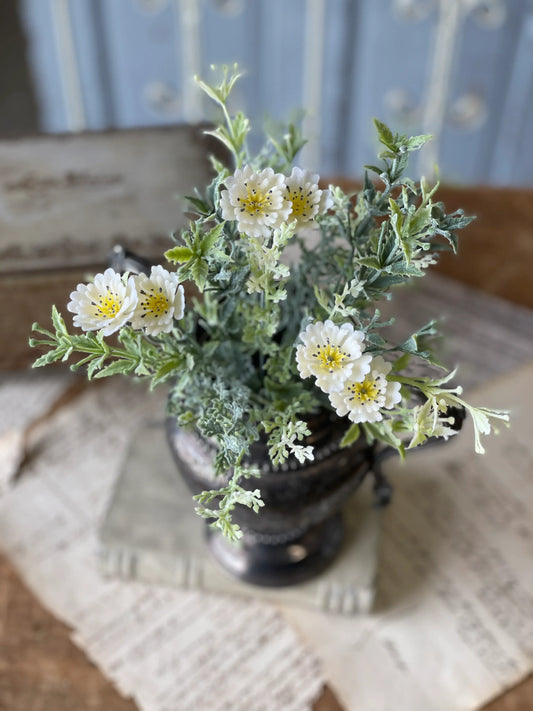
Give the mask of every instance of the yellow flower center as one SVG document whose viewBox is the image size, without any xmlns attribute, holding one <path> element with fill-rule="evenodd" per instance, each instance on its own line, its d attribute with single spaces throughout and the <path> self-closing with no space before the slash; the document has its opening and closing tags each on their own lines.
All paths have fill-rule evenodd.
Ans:
<svg viewBox="0 0 533 711">
<path fill-rule="evenodd" d="M 123 300 L 114 293 L 109 291 L 99 297 L 97 302 L 91 302 L 95 308 L 95 315 L 99 317 L 112 318 L 116 316 L 122 307 Z"/>
<path fill-rule="evenodd" d="M 287 187 L 289 194 L 289 198 L 292 202 L 292 211 L 291 215 L 296 217 L 301 216 L 307 217 L 311 212 L 313 207 L 310 200 L 312 193 L 311 191 L 304 192 L 303 188 L 299 186 L 299 189 L 291 191 L 289 187 Z"/>
<path fill-rule="evenodd" d="M 367 377 L 364 381 L 353 383 L 348 389 L 353 393 L 354 399 L 357 399 L 360 403 L 364 403 L 376 400 L 380 393 L 380 387 L 377 379 Z"/>
<path fill-rule="evenodd" d="M 326 344 L 322 345 L 317 344 L 313 356 L 318 359 L 320 366 L 331 373 L 336 369 L 342 365 L 343 361 L 347 358 L 349 354 L 341 350 L 339 346 L 330 344 L 328 341 Z"/>
<path fill-rule="evenodd" d="M 141 317 L 143 317 L 149 314 L 153 317 L 157 318 L 165 313 L 169 307 L 169 301 L 160 288 L 160 292 L 152 291 L 148 293 L 142 290 L 140 291 L 144 298 L 143 298 L 140 305 L 144 312 Z"/>
<path fill-rule="evenodd" d="M 239 208 L 241 212 L 245 211 L 251 215 L 263 214 L 268 217 L 269 211 L 272 206 L 271 194 L 273 190 L 270 190 L 266 193 L 259 191 L 254 187 L 249 187 L 246 182 L 245 185 L 247 192 L 247 197 L 245 198 L 238 197 Z"/>
</svg>

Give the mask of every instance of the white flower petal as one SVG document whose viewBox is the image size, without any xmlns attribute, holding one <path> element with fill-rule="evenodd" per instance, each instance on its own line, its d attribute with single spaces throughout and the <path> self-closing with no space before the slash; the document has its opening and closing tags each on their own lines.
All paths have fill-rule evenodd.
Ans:
<svg viewBox="0 0 533 711">
<path fill-rule="evenodd" d="M 271 230 L 286 222 L 292 208 L 291 204 L 287 204 L 283 194 L 285 177 L 281 174 L 276 174 L 271 168 L 267 168 L 258 173 L 254 172 L 250 166 L 246 166 L 242 169 L 237 169 L 233 176 L 229 176 L 225 182 L 226 190 L 221 191 L 220 202 L 223 220 L 236 220 L 239 232 L 244 233 L 252 237 L 267 237 Z"/>
<path fill-rule="evenodd" d="M 131 318 L 137 302 L 137 296 L 132 276 L 125 282 L 122 276 L 109 267 L 104 273 L 100 273 L 95 276 L 93 283 L 87 284 L 78 284 L 77 289 L 71 293 L 67 309 L 74 314 L 73 324 L 85 331 L 100 330 L 105 337 L 121 329 Z"/>
<path fill-rule="evenodd" d="M 286 180 L 285 196 L 287 201 L 291 201 L 292 209 L 289 219 L 297 221 L 297 229 L 299 229 L 311 226 L 317 216 L 327 211 L 332 203 L 328 190 L 323 191 L 318 186 L 319 178 L 318 174 L 313 174 L 298 167 L 294 167 L 290 175 Z"/>
<path fill-rule="evenodd" d="M 401 400 L 400 387 L 399 383 L 387 380 L 387 375 L 393 367 L 380 356 L 372 358 L 367 372 L 359 381 L 351 377 L 345 382 L 342 390 L 330 394 L 330 401 L 339 416 L 347 415 L 353 423 L 382 421 L 382 409 L 390 409 Z"/>
<path fill-rule="evenodd" d="M 333 207 L 333 199 L 330 191 L 326 189 L 321 191 L 318 214 L 324 214 Z"/>
<path fill-rule="evenodd" d="M 174 319 L 179 319 L 183 317 L 184 309 L 184 289 L 179 283 L 177 275 L 166 270 L 158 264 L 152 268 L 149 276 L 141 274 L 135 276 L 135 284 L 138 296 L 138 300 L 132 319 L 132 327 L 138 329 L 144 329 L 146 334 L 155 336 L 165 332 L 170 332 L 173 326 Z"/>
<path fill-rule="evenodd" d="M 301 343 L 296 350 L 297 367 L 302 378 L 316 376 L 316 385 L 325 392 L 329 393 L 342 390 L 345 382 L 348 378 L 355 377 L 362 378 L 370 367 L 371 356 L 362 355 L 363 332 L 355 331 L 352 324 L 346 323 L 339 327 L 334 324 L 330 319 L 325 322 L 316 322 L 309 325 L 300 335 Z"/>
</svg>

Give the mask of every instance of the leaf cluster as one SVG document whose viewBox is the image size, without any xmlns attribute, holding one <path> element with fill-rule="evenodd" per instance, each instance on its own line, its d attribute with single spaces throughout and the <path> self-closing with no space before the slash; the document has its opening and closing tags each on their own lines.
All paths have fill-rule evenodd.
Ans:
<svg viewBox="0 0 533 711">
<path fill-rule="evenodd" d="M 438 329 L 433 321 L 397 343 L 388 341 L 384 334 L 390 322 L 382 320 L 378 302 L 391 297 L 393 287 L 424 275 L 428 265 L 442 250 L 457 250 L 457 232 L 472 220 L 460 211 L 447 214 L 443 205 L 435 200 L 438 185 L 412 181 L 405 174 L 410 154 L 423 146 L 430 136 L 406 137 L 375 121 L 381 146 L 380 165 L 368 166 L 361 190 L 351 196 L 330 185 L 333 208 L 317 219 L 317 228 L 311 240 L 296 231 L 296 223 L 287 223 L 261 240 L 239 233 L 235 222 L 223 220 L 219 200 L 229 169 L 213 159 L 216 175 L 208 187 L 187 198 L 192 218 L 187 229 L 173 235 L 174 245 L 164 255 L 176 269 L 181 281 L 192 283 L 201 296 L 188 302 L 185 316 L 170 332 L 151 337 L 129 327 L 121 328 L 118 345 L 109 345 L 100 333 L 70 334 L 59 312 L 52 310 L 53 332 L 34 325 L 38 337 L 31 344 L 47 350 L 35 363 L 36 367 L 78 356 L 71 368 L 86 367 L 89 378 L 122 374 L 148 378 L 152 386 L 164 382 L 170 383 L 169 412 L 183 426 L 194 427 L 200 434 L 216 442 L 215 471 L 224 478 L 224 487 L 197 496 L 199 513 L 232 538 L 237 539 L 240 531 L 230 520 L 235 505 L 261 507 L 260 493 L 241 486 L 242 480 L 258 473 L 246 463 L 251 443 L 264 436 L 273 465 L 280 466 L 292 456 L 301 462 L 312 457 L 312 450 L 303 441 L 309 433 L 305 416 L 330 405 L 325 394 L 297 374 L 295 352 L 299 333 L 311 321 L 331 319 L 336 325 L 349 322 L 365 334 L 366 350 L 373 354 L 386 354 L 393 363 L 393 379 L 424 397 L 432 414 L 444 405 L 462 404 L 457 392 L 443 389 L 443 382 L 409 378 L 402 374 L 413 359 L 440 366 L 432 345 Z M 250 157 L 246 141 L 250 126 L 244 114 L 230 112 L 227 101 L 240 74 L 224 67 L 219 83 L 197 82 L 221 111 L 221 121 L 211 134 L 226 145 L 236 168 L 248 163 L 258 170 L 268 165 L 287 175 L 304 141 L 297 124 L 270 128 L 263 150 Z M 349 445 L 359 437 L 404 451 L 403 433 L 417 428 L 423 440 L 428 415 L 406 407 L 393 410 L 380 422 L 347 425 L 343 445 Z M 469 408 L 479 434 L 486 431 L 493 412 Z"/>
</svg>

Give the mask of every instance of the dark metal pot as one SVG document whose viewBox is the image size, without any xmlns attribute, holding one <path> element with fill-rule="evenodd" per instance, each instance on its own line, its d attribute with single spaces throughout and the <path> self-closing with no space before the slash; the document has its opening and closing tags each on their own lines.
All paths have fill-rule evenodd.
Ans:
<svg viewBox="0 0 533 711">
<path fill-rule="evenodd" d="M 243 534 L 238 543 L 232 543 L 217 530 L 207 525 L 207 540 L 210 551 L 225 569 L 241 580 L 262 586 L 283 586 L 302 582 L 316 576 L 333 560 L 341 545 L 343 537 L 342 506 L 363 481 L 372 466 L 374 450 L 362 440 L 347 448 L 340 449 L 339 444 L 346 426 L 334 416 L 324 413 L 309 423 L 312 433 L 304 443 L 314 445 L 315 460 L 301 464 L 294 460 L 275 471 L 268 458 L 266 444 L 253 444 L 249 460 L 259 466 L 262 476 L 242 481 L 240 485 L 251 490 L 259 488 L 265 505 L 256 513 L 247 507 L 238 504 L 232 513 L 233 520 L 241 527 Z M 207 489 L 216 489 L 226 484 L 227 478 L 214 476 L 212 466 L 214 446 L 195 433 L 178 428 L 173 418 L 167 419 L 167 434 L 169 445 L 180 472 L 192 492 L 197 494 Z"/>
<path fill-rule="evenodd" d="M 381 445 L 379 451 L 361 438 L 349 448 L 340 449 L 339 444 L 347 425 L 333 414 L 324 412 L 308 423 L 313 433 L 303 442 L 314 446 L 315 460 L 302 465 L 294 459 L 288 466 L 274 470 L 270 464 L 265 443 L 252 446 L 250 459 L 260 467 L 261 477 L 242 481 L 242 486 L 253 490 L 259 488 L 265 505 L 257 514 L 245 506 L 237 505 L 233 512 L 233 519 L 242 528 L 243 536 L 237 544 L 230 543 L 217 529 L 207 527 L 208 546 L 215 557 L 230 573 L 247 582 L 265 586 L 282 586 L 302 582 L 316 576 L 332 561 L 339 549 L 343 538 L 342 507 L 346 500 L 358 487 L 371 470 L 373 475 L 376 506 L 386 506 L 390 501 L 392 488 L 381 470 L 381 463 L 396 450 Z M 178 428 L 174 419 L 170 417 L 167 421 L 167 436 L 170 448 L 179 470 L 193 494 L 224 486 L 228 479 L 214 476 L 212 465 L 214 446 L 194 433 Z M 150 264 L 119 245 L 115 245 L 109 256 L 109 264 L 118 271 L 149 272 Z M 449 407 L 447 413 L 454 418 L 452 429 L 460 430 L 465 416 L 464 408 Z"/>
</svg>

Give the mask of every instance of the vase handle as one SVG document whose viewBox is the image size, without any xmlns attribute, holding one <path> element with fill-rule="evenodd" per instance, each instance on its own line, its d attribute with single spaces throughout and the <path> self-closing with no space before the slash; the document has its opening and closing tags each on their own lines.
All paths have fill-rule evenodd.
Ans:
<svg viewBox="0 0 533 711">
<path fill-rule="evenodd" d="M 151 264 L 148 259 L 143 258 L 128 250 L 123 245 L 117 244 L 110 250 L 108 257 L 108 266 L 120 273 L 128 272 L 137 274 L 141 273 L 145 274 L 149 274 L 151 268 Z"/>
</svg>

